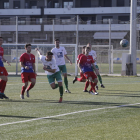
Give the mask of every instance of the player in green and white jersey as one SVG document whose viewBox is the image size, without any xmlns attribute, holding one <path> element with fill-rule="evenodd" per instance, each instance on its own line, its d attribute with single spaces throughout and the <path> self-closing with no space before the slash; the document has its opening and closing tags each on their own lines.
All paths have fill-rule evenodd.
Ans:
<svg viewBox="0 0 140 140">
<path fill-rule="evenodd" d="M 95 64 L 96 69 L 98 69 L 98 73 L 99 73 L 97 76 L 102 88 L 105 88 L 105 86 L 103 85 L 101 76 L 99 72 L 99 68 L 96 61 L 97 59 L 96 51 L 92 50 L 92 47 L 90 43 L 89 43 L 86 45 L 90 47 L 90 50 L 89 55 L 91 55 L 92 56 L 94 61 L 95 61 L 94 66 Z M 98 86 L 95 87 L 98 89 Z"/>
<path fill-rule="evenodd" d="M 55 42 L 55 49 L 54 47 L 51 51 L 53 54 L 56 61 L 56 63 L 58 66 L 64 77 L 65 91 L 65 92 L 70 93 L 71 93 L 68 88 L 68 85 L 67 72 L 65 61 L 65 58 L 70 62 L 68 63 L 72 64 L 71 60 L 68 58 L 67 53 L 64 47 L 60 46 L 59 43 L 59 39 L 56 39 Z"/>
<path fill-rule="evenodd" d="M 54 57 L 53 59 L 53 54 L 52 52 L 48 52 L 47 51 L 46 56 L 42 55 L 38 48 L 34 49 L 38 52 L 40 58 L 43 65 L 44 65 L 43 70 L 44 68 L 46 75 L 47 73 L 47 77 L 50 85 L 52 89 L 55 89 L 59 87 L 60 97 L 59 101 L 60 103 L 62 102 L 63 94 L 63 90 L 62 79 L 61 74 L 57 65 L 56 64 Z M 56 80 L 58 83 L 59 84 L 55 84 L 55 78 Z"/>
</svg>

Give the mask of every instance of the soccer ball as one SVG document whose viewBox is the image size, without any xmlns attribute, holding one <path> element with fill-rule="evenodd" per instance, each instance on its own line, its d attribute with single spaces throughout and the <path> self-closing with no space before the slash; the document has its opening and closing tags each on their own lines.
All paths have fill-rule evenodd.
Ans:
<svg viewBox="0 0 140 140">
<path fill-rule="evenodd" d="M 127 39 L 123 39 L 120 41 L 120 45 L 123 47 L 127 47 L 128 45 L 128 40 Z"/>
</svg>

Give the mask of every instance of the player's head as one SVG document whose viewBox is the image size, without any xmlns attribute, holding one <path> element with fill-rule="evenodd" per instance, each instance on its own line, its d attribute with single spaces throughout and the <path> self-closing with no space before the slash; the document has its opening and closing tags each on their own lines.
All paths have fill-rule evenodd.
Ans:
<svg viewBox="0 0 140 140">
<path fill-rule="evenodd" d="M 87 47 L 86 45 L 85 50 L 85 55 L 88 55 L 90 51 L 90 47 Z"/>
<path fill-rule="evenodd" d="M 2 45 L 3 41 L 3 37 L 0 37 L 0 45 Z"/>
<path fill-rule="evenodd" d="M 91 50 L 92 46 L 89 42 L 87 45 L 88 48 L 89 46 Z"/>
<path fill-rule="evenodd" d="M 31 44 L 26 44 L 25 47 L 26 52 L 29 53 L 31 52 Z"/>
<path fill-rule="evenodd" d="M 85 50 L 86 46 L 83 46 L 82 49 L 82 53 L 85 54 Z"/>
<path fill-rule="evenodd" d="M 50 51 L 49 50 L 46 54 L 46 57 L 48 61 L 51 61 L 53 56 L 53 53 Z"/>
<path fill-rule="evenodd" d="M 59 39 L 55 39 L 55 47 L 59 47 Z"/>
</svg>

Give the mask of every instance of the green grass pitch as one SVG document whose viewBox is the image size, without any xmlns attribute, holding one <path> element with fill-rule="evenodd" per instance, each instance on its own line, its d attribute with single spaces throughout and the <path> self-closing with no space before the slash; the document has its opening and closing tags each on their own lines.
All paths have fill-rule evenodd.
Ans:
<svg viewBox="0 0 140 140">
<path fill-rule="evenodd" d="M 101 88 L 99 84 L 99 95 L 93 95 L 83 92 L 84 83 L 77 82 L 74 84 L 72 83 L 73 77 L 71 76 L 68 77 L 69 83 L 69 88 L 72 94 L 64 93 L 64 98 L 62 103 L 58 103 L 59 97 L 59 93 L 58 89 L 52 90 L 47 80 L 47 76 L 37 76 L 37 82 L 34 88 L 30 92 L 30 98 L 25 97 L 24 101 L 20 99 L 20 94 L 22 85 L 21 81 L 20 76 L 9 76 L 9 80 L 6 88 L 5 93 L 10 99 L 8 100 L 0 99 L 0 139 L 3 140 L 138 140 L 140 137 L 140 132 L 139 134 L 140 126 L 140 77 L 108 77 L 106 76 L 102 77 L 105 88 Z"/>
</svg>

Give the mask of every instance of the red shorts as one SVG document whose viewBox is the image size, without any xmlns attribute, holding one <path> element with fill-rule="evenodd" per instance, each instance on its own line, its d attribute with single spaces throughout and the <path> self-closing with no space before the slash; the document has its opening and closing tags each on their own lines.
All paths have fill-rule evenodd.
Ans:
<svg viewBox="0 0 140 140">
<path fill-rule="evenodd" d="M 86 79 L 86 78 L 82 72 L 80 72 L 80 76 L 82 79 Z"/>
<path fill-rule="evenodd" d="M 5 67 L 0 67 L 0 76 L 8 76 L 8 73 Z"/>
<path fill-rule="evenodd" d="M 32 77 L 34 79 L 36 79 L 36 74 L 34 73 L 28 73 L 25 72 L 21 73 L 22 84 L 23 83 L 27 83 L 25 82 L 31 81 Z"/>
<path fill-rule="evenodd" d="M 97 79 L 97 77 L 94 72 L 85 72 L 84 75 L 86 78 L 87 80 L 89 77 L 93 77 L 92 78 L 93 81 L 96 77 Z"/>
</svg>

